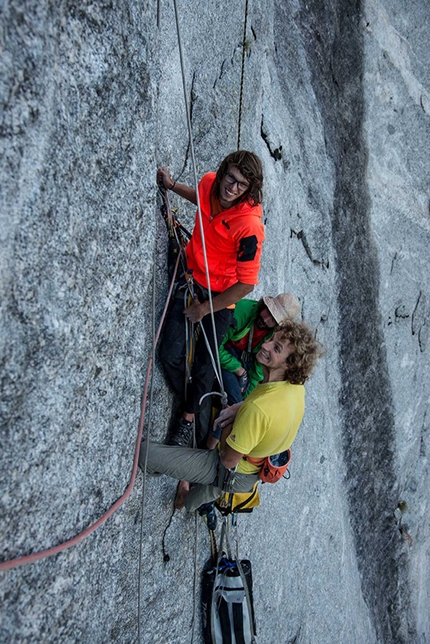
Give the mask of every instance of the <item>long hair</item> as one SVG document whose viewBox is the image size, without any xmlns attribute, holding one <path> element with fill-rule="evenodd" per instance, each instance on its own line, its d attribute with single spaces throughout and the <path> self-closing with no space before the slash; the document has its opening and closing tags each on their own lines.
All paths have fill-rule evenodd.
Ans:
<svg viewBox="0 0 430 644">
<path fill-rule="evenodd" d="M 214 186 L 215 195 L 219 196 L 219 186 L 227 171 L 229 165 L 236 166 L 249 183 L 249 187 L 244 194 L 239 197 L 236 202 L 247 201 L 253 206 L 260 204 L 262 201 L 263 172 L 261 162 L 258 156 L 251 152 L 244 150 L 239 150 L 228 155 L 221 163 L 217 171 Z"/>
<path fill-rule="evenodd" d="M 286 319 L 282 325 L 277 326 L 274 330 L 275 333 L 279 333 L 282 340 L 289 340 L 294 347 L 294 351 L 287 357 L 286 362 L 289 368 L 284 379 L 292 384 L 303 384 L 310 376 L 318 360 L 324 353 L 324 347 L 316 340 L 312 331 L 307 325 L 301 322 L 296 322 Z"/>
</svg>

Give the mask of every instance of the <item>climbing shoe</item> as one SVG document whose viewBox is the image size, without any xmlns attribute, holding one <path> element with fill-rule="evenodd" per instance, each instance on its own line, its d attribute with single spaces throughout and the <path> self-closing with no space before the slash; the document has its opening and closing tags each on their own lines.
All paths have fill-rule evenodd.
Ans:
<svg viewBox="0 0 430 644">
<path fill-rule="evenodd" d="M 191 446 L 194 432 L 194 421 L 188 421 L 181 417 L 178 422 L 175 428 L 170 435 L 167 441 L 167 445 L 174 445 L 187 447 Z"/>
<path fill-rule="evenodd" d="M 201 505 L 198 509 L 199 514 L 203 517 L 206 523 L 209 530 L 214 531 L 217 525 L 217 518 L 215 510 L 215 506 L 214 502 L 210 503 L 206 503 Z"/>
</svg>

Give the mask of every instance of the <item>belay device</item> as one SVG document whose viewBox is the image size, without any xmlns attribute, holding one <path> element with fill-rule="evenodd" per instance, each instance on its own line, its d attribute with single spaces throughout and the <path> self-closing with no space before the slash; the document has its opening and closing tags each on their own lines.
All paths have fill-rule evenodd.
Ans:
<svg viewBox="0 0 430 644">
<path fill-rule="evenodd" d="M 218 555 L 212 567 L 203 572 L 202 597 L 203 631 L 205 644 L 257 644 L 253 603 L 251 562 L 245 559 L 241 560 L 232 558 L 230 545 L 226 527 L 227 520 L 224 516 L 222 528 Z M 224 539 L 226 543 L 227 554 L 223 551 Z"/>
</svg>

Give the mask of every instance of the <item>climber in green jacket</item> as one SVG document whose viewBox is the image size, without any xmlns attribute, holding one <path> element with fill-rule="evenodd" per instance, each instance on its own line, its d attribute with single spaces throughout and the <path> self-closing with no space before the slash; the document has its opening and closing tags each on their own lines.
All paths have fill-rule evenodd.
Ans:
<svg viewBox="0 0 430 644">
<path fill-rule="evenodd" d="M 256 361 L 255 357 L 264 341 L 271 337 L 274 328 L 286 319 L 293 319 L 300 313 L 300 305 L 296 297 L 288 292 L 275 297 L 265 296 L 259 301 L 241 299 L 236 305 L 234 312 L 234 323 L 223 339 L 219 351 L 224 388 L 227 394 L 229 405 L 242 401 L 256 386 L 263 377 L 261 365 Z"/>
</svg>

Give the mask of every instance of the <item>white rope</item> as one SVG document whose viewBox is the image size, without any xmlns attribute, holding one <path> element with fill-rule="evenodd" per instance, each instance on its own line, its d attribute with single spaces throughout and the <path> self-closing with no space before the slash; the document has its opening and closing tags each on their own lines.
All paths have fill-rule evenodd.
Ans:
<svg viewBox="0 0 430 644">
<path fill-rule="evenodd" d="M 208 295 L 215 347 L 217 370 L 215 370 L 222 392 L 225 394 L 222 380 L 220 360 L 216 345 L 216 328 L 213 307 L 209 269 L 208 265 L 204 232 L 198 187 L 198 182 L 191 124 L 190 116 L 188 106 L 184 64 L 178 13 L 176 0 L 173 0 L 175 15 L 178 43 L 180 58 L 182 80 L 184 96 L 184 100 L 189 137 L 190 151 L 192 162 L 196 195 L 198 218 L 201 234 L 206 277 L 208 286 Z M 201 328 L 203 327 L 200 321 Z"/>
</svg>

